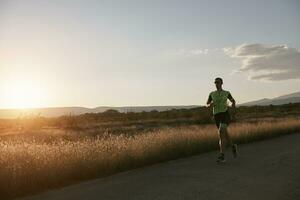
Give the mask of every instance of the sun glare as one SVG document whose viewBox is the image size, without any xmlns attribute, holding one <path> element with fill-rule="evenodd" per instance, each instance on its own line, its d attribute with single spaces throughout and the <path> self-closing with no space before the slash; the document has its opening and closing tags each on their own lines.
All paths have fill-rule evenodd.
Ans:
<svg viewBox="0 0 300 200">
<path fill-rule="evenodd" d="M 31 83 L 25 82 L 18 82 L 20 83 L 15 83 L 7 85 L 5 89 L 6 103 L 6 107 L 11 108 L 23 109 L 30 108 L 39 107 L 41 106 L 42 92 L 40 88 L 38 86 Z"/>
</svg>

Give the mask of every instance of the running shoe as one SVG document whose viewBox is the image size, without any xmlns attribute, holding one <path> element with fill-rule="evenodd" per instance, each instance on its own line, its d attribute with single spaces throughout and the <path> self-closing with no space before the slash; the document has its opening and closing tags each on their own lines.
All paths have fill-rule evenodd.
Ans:
<svg viewBox="0 0 300 200">
<path fill-rule="evenodd" d="M 224 153 L 220 153 L 220 154 L 217 159 L 217 163 L 222 163 L 226 162 Z"/>
</svg>

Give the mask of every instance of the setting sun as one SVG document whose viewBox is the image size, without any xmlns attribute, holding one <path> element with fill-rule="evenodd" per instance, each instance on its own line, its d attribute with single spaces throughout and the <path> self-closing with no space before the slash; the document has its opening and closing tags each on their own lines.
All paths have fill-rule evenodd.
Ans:
<svg viewBox="0 0 300 200">
<path fill-rule="evenodd" d="M 12 83 L 5 87 L 5 94 L 4 94 L 6 101 L 6 107 L 13 108 L 22 109 L 27 108 L 40 107 L 41 105 L 41 100 L 43 96 L 42 93 L 41 88 L 39 88 L 39 86 L 34 84 L 27 81 L 22 81 L 18 82 Z"/>
</svg>

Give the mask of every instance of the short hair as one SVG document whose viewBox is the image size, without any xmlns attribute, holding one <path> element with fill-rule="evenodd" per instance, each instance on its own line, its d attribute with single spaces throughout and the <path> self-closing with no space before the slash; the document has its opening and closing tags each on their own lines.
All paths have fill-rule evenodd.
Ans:
<svg viewBox="0 0 300 200">
<path fill-rule="evenodd" d="M 222 84 L 223 82 L 222 78 L 218 77 L 216 78 L 215 79 L 215 83 L 217 81 L 221 81 Z"/>
</svg>

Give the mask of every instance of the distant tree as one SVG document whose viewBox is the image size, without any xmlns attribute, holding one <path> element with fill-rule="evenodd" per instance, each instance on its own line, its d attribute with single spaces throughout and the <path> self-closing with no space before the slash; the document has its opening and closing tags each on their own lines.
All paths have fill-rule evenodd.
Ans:
<svg viewBox="0 0 300 200">
<path fill-rule="evenodd" d="M 113 109 L 109 109 L 105 111 L 102 113 L 111 114 L 117 114 L 121 113 L 117 110 Z"/>
</svg>

